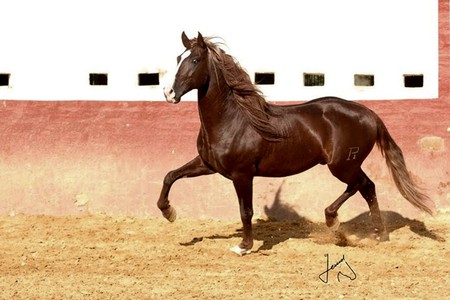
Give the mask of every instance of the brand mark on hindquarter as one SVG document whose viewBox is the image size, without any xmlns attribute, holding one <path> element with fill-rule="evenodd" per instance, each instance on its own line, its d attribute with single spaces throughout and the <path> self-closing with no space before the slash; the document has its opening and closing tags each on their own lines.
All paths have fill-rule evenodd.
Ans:
<svg viewBox="0 0 450 300">
<path fill-rule="evenodd" d="M 359 153 L 359 149 L 361 148 L 358 147 L 349 147 L 349 153 L 347 159 L 348 160 L 355 160 L 357 156 L 357 153 Z"/>
</svg>

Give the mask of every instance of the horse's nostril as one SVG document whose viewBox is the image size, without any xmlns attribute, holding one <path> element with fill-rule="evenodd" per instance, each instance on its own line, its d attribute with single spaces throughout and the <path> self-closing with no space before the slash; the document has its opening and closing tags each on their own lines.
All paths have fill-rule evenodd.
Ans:
<svg viewBox="0 0 450 300">
<path fill-rule="evenodd" d="M 172 94 L 173 92 L 173 88 L 169 88 L 165 87 L 167 88 L 163 88 L 163 91 L 166 96 L 168 96 Z"/>
</svg>

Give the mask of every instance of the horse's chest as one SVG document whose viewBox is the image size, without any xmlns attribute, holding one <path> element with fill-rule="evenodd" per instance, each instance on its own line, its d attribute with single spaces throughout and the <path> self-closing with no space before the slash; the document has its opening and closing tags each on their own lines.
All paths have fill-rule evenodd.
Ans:
<svg viewBox="0 0 450 300">
<path fill-rule="evenodd" d="M 249 151 L 244 151 L 234 143 L 232 141 L 222 140 L 209 140 L 205 137 L 199 136 L 198 143 L 198 152 L 203 161 L 211 168 L 215 171 L 227 177 L 230 177 L 232 173 L 240 168 L 246 167 L 245 165 L 249 164 L 253 159 L 249 158 Z"/>
<path fill-rule="evenodd" d="M 199 154 L 203 161 L 207 163 L 210 167 L 214 169 L 214 171 L 221 173 L 226 173 L 227 167 L 227 163 L 228 152 L 226 148 L 221 145 L 206 143 L 198 143 L 198 150 Z"/>
</svg>

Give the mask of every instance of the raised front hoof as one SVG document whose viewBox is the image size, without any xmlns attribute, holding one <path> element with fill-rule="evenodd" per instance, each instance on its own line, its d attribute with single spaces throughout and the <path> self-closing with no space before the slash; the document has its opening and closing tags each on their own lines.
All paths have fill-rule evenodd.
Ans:
<svg viewBox="0 0 450 300">
<path fill-rule="evenodd" d="M 162 211 L 163 216 L 170 222 L 174 222 L 175 221 L 177 217 L 176 211 L 171 205 L 170 207 Z"/>
<path fill-rule="evenodd" d="M 235 247 L 231 247 L 230 250 L 231 251 L 236 254 L 240 256 L 243 256 L 251 253 L 251 249 L 244 249 L 239 246 L 233 246 Z"/>
</svg>

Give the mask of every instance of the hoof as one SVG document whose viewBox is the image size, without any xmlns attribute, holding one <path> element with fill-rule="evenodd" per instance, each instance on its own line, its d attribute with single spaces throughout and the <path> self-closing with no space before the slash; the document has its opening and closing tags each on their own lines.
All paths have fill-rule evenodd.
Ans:
<svg viewBox="0 0 450 300">
<path fill-rule="evenodd" d="M 169 208 L 163 211 L 162 210 L 163 215 L 169 222 L 173 222 L 175 221 L 177 217 L 176 210 L 172 207 L 170 206 Z"/>
<path fill-rule="evenodd" d="M 233 246 L 235 247 L 230 248 L 230 252 L 231 251 L 236 254 L 240 256 L 247 255 L 245 254 L 250 254 L 251 252 L 251 250 L 243 249 L 238 246 Z"/>
<path fill-rule="evenodd" d="M 330 225 L 327 224 L 330 230 L 334 232 L 338 231 L 340 225 L 340 221 L 339 221 L 338 217 L 335 217 L 332 224 Z"/>
<path fill-rule="evenodd" d="M 382 232 L 375 231 L 375 233 L 373 235 L 373 239 L 377 240 L 379 242 L 386 242 L 390 240 L 389 235 L 390 234 L 386 231 L 382 231 Z"/>
</svg>

